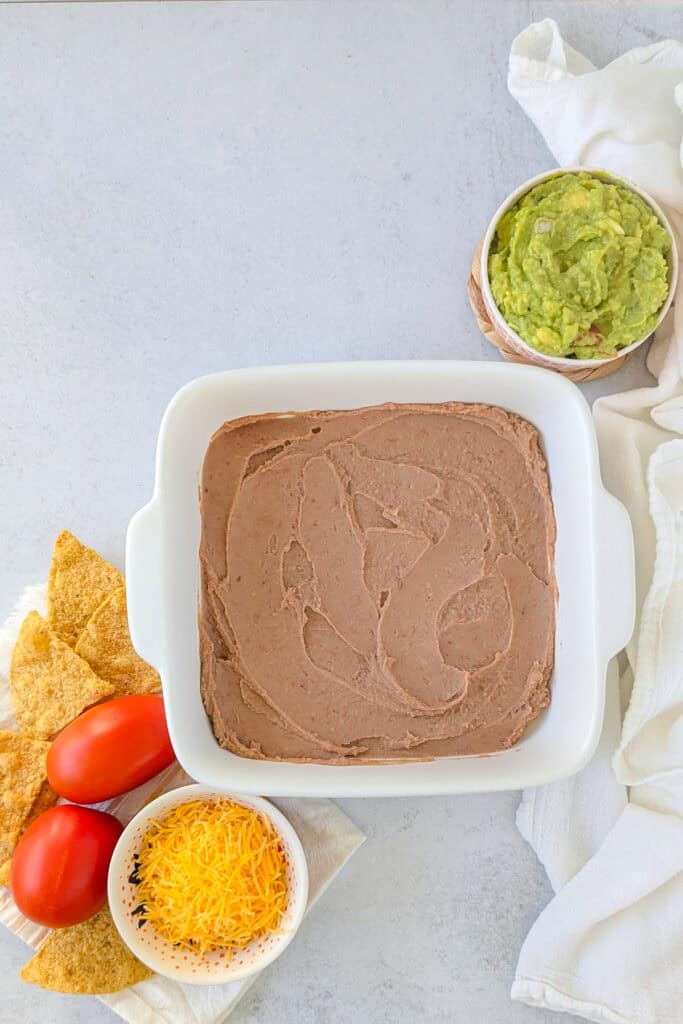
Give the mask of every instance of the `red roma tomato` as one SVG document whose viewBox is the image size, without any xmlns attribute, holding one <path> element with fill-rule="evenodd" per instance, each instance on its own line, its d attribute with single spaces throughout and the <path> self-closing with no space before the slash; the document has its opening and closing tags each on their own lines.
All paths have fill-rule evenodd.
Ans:
<svg viewBox="0 0 683 1024">
<path fill-rule="evenodd" d="M 163 700 L 159 694 L 125 696 L 108 701 L 89 709 L 68 725 L 53 742 L 47 755 L 47 773 L 50 784 L 62 797 L 77 803 L 95 803 L 131 790 L 147 781 L 172 762 L 174 757 L 165 719 Z"/>
<path fill-rule="evenodd" d="M 110 814 L 88 808 L 66 805 L 55 807 L 41 814 L 25 831 L 13 853 L 10 870 L 10 885 L 14 899 L 20 911 L 34 922 L 53 928 L 75 925 L 89 918 L 102 907 L 106 899 L 108 866 L 116 843 L 122 831 L 121 823 Z"/>
</svg>

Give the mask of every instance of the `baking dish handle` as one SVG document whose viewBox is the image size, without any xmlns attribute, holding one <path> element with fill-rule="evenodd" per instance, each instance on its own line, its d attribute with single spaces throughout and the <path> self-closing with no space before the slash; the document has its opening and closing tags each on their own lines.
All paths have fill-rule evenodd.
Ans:
<svg viewBox="0 0 683 1024">
<path fill-rule="evenodd" d="M 599 636 L 603 655 L 608 660 L 624 648 L 631 638 L 635 621 L 635 567 L 633 533 L 629 515 L 622 503 L 604 489 L 600 497 L 597 530 L 597 560 L 598 576 L 597 587 Z"/>
<path fill-rule="evenodd" d="M 153 500 L 137 512 L 129 523 L 126 541 L 126 580 L 129 629 L 133 645 L 140 656 L 159 671 L 164 640 L 161 635 L 163 616 L 158 613 L 163 593 L 161 574 L 161 550 L 160 525 L 157 505 Z"/>
</svg>

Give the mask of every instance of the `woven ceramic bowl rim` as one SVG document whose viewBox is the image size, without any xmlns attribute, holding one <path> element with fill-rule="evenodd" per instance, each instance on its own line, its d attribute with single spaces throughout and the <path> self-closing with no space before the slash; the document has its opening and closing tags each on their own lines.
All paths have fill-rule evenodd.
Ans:
<svg viewBox="0 0 683 1024">
<path fill-rule="evenodd" d="M 601 366 L 627 356 L 643 344 L 659 326 L 666 315 L 672 303 L 678 278 L 679 266 L 676 238 L 670 222 L 662 209 L 652 196 L 635 183 L 624 177 L 605 170 L 582 167 L 568 167 L 547 171 L 527 180 L 505 199 L 492 217 L 483 240 L 480 263 L 481 287 L 484 303 L 494 325 L 522 354 L 528 354 L 532 362 L 551 367 L 587 368 Z M 497 306 L 491 291 L 488 273 L 488 260 L 490 248 L 498 225 L 503 215 L 535 186 L 554 177 L 584 172 L 606 181 L 620 185 L 641 197 L 652 209 L 667 232 L 671 242 L 671 256 L 669 262 L 670 282 L 667 296 L 653 328 L 630 345 L 621 349 L 613 356 L 602 359 L 576 359 L 565 356 L 560 357 L 548 355 L 532 347 L 510 326 Z"/>
<path fill-rule="evenodd" d="M 304 851 L 298 835 L 286 817 L 270 802 L 260 797 L 242 795 L 199 784 L 193 784 L 164 793 L 140 810 L 125 828 L 117 843 L 110 863 L 108 877 L 108 897 L 111 914 L 122 939 L 136 957 L 156 973 L 180 982 L 194 984 L 216 984 L 240 980 L 258 972 L 276 959 L 293 939 L 305 915 L 308 895 L 308 871 Z M 263 813 L 272 823 L 279 835 L 287 852 L 290 895 L 285 914 L 286 932 L 268 937 L 262 944 L 257 940 L 227 964 L 217 960 L 216 954 L 210 954 L 203 958 L 190 954 L 188 962 L 155 932 L 155 945 L 143 940 L 142 932 L 151 927 L 148 922 L 141 930 L 131 913 L 128 877 L 139 841 L 153 819 L 157 819 L 176 807 L 199 799 L 209 801 L 230 800 Z M 243 962 L 248 955 L 249 963 Z"/>
</svg>

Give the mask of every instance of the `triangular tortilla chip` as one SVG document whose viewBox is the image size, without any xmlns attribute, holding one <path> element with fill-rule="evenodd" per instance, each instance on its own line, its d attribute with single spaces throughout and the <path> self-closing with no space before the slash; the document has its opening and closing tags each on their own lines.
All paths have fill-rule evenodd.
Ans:
<svg viewBox="0 0 683 1024">
<path fill-rule="evenodd" d="M 0 731 L 0 865 L 10 858 L 20 834 L 46 779 L 46 758 L 50 743 L 29 739 L 14 732 Z"/>
<path fill-rule="evenodd" d="M 24 620 L 12 654 L 10 673 L 10 684 L 14 713 L 20 728 L 24 734 L 40 739 L 50 739 L 89 706 L 114 693 L 114 687 L 97 676 L 86 662 L 50 630 L 47 623 L 36 611 L 31 611 Z"/>
<path fill-rule="evenodd" d="M 24 830 L 41 814 L 52 807 L 58 801 L 58 795 L 52 788 L 47 780 L 43 784 L 33 805 L 24 826 Z"/>
<path fill-rule="evenodd" d="M 128 949 L 119 936 L 108 908 L 105 906 L 93 917 L 78 925 L 53 931 L 39 950 L 20 972 L 21 980 L 58 992 L 74 994 L 103 994 L 118 991 L 151 977 L 153 972 L 139 961 Z"/>
<path fill-rule="evenodd" d="M 125 587 L 119 587 L 97 609 L 82 632 L 75 649 L 78 654 L 86 660 L 97 675 L 114 685 L 117 696 L 153 692 L 160 689 L 161 683 L 158 673 L 135 652 L 128 630 Z"/>
<path fill-rule="evenodd" d="M 57 636 L 73 647 L 80 633 L 95 610 L 112 591 L 123 584 L 123 577 L 118 570 L 93 550 L 86 547 L 69 531 L 62 531 L 55 544 L 48 585 L 48 623 Z"/>
<path fill-rule="evenodd" d="M 20 832 L 19 838 L 39 815 L 53 806 L 56 802 L 58 798 L 58 794 L 53 790 L 46 780 L 42 785 L 39 792 L 23 825 Z M 11 858 L 8 858 L 4 863 L 0 864 L 0 885 L 5 886 L 9 886 L 9 875 L 11 863 Z"/>
</svg>

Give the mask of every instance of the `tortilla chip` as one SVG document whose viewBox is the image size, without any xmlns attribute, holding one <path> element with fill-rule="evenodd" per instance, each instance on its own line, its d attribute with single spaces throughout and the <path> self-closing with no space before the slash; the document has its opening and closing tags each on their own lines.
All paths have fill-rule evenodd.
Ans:
<svg viewBox="0 0 683 1024">
<path fill-rule="evenodd" d="M 57 636 L 71 646 L 75 645 L 79 635 L 94 611 L 113 590 L 123 584 L 123 577 L 118 570 L 93 550 L 85 546 L 67 530 L 61 532 L 55 544 L 48 585 L 48 623 Z"/>
<path fill-rule="evenodd" d="M 20 972 L 22 980 L 53 991 L 72 994 L 103 994 L 118 991 L 151 977 L 153 972 L 139 961 L 128 949 L 119 936 L 108 908 L 106 905 L 93 917 L 78 925 L 53 931 L 39 950 Z"/>
<path fill-rule="evenodd" d="M 47 780 L 43 784 L 33 805 L 24 826 L 24 830 L 29 827 L 36 818 L 45 811 L 51 808 L 58 801 L 58 795 L 52 788 Z"/>
<path fill-rule="evenodd" d="M 114 687 L 96 676 L 88 664 L 50 630 L 47 623 L 35 610 L 25 617 L 12 654 L 10 673 L 10 683 L 14 714 L 22 733 L 38 739 L 49 739 L 75 718 L 87 707 L 114 693 Z"/>
<path fill-rule="evenodd" d="M 58 799 L 58 795 L 51 787 L 46 780 L 42 786 L 21 829 L 19 838 L 39 815 L 53 806 Z M 9 887 L 9 877 L 11 862 L 11 858 L 8 858 L 4 863 L 0 864 L 0 886 L 4 886 Z"/>
<path fill-rule="evenodd" d="M 46 758 L 50 743 L 33 740 L 12 732 L 0 731 L 0 866 L 10 858 L 18 839 L 46 779 Z"/>
<path fill-rule="evenodd" d="M 158 673 L 135 652 L 128 632 L 125 585 L 115 590 L 97 609 L 85 627 L 76 645 L 76 652 L 87 661 L 96 674 L 115 686 L 116 696 L 154 692 L 160 689 L 161 683 Z"/>
</svg>

